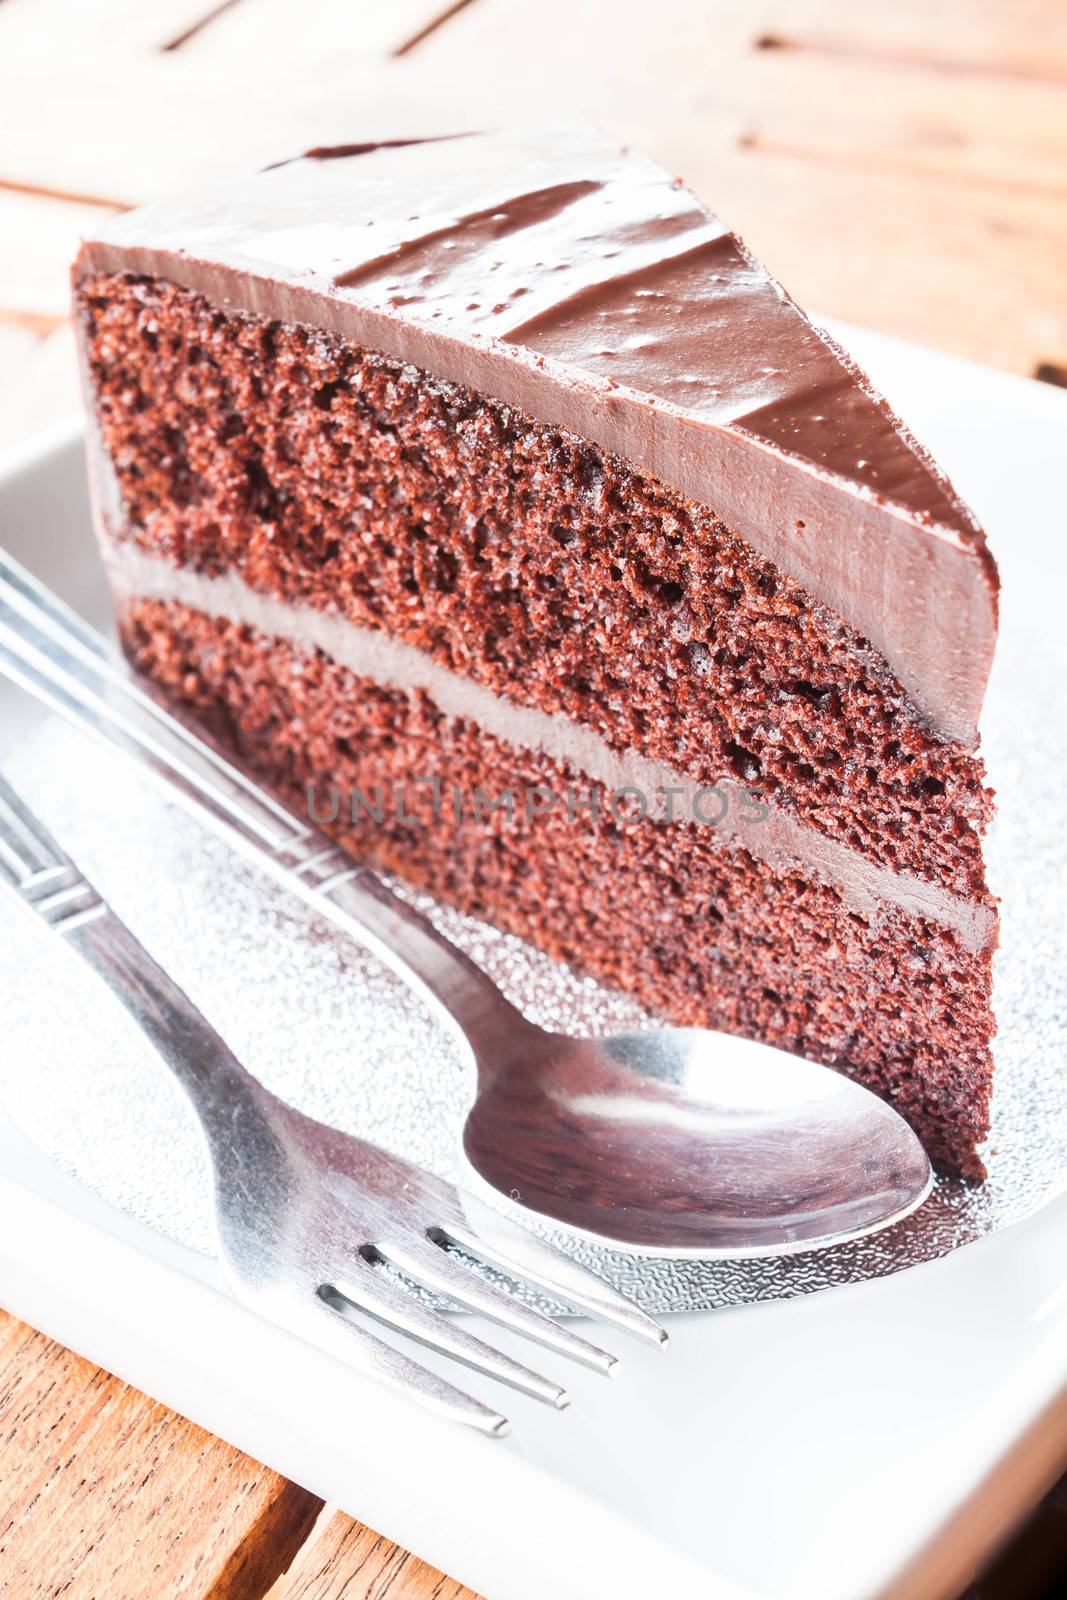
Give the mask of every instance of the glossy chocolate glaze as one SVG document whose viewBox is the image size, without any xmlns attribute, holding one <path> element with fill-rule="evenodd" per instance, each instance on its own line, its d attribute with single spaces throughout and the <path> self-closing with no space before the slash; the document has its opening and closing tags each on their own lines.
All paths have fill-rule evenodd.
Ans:
<svg viewBox="0 0 1067 1600">
<path fill-rule="evenodd" d="M 997 574 L 980 529 L 938 469 L 838 348 L 819 332 L 725 226 L 659 166 L 588 132 L 541 132 L 324 149 L 256 176 L 144 208 L 113 221 L 82 247 L 75 273 L 128 271 L 162 277 L 200 292 L 225 309 L 317 326 L 519 407 L 533 418 L 587 438 L 712 509 L 755 548 L 833 609 L 878 649 L 920 712 L 940 735 L 972 745 L 995 640 Z"/>
</svg>

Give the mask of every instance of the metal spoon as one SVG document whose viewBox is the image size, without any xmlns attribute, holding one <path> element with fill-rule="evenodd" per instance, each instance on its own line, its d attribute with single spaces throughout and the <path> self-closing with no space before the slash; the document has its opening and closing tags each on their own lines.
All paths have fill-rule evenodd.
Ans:
<svg viewBox="0 0 1067 1600">
<path fill-rule="evenodd" d="M 602 1040 L 571 1039 L 536 1028 L 506 1000 L 485 973 L 416 911 L 162 705 L 151 691 L 134 681 L 98 634 L 35 579 L 0 551 L 0 670 L 77 724 L 138 758 L 203 820 L 279 882 L 378 955 L 428 1001 L 457 1036 L 476 1072 L 478 1089 L 463 1132 L 463 1148 L 473 1173 L 524 1208 L 621 1248 L 673 1256 L 766 1255 L 823 1245 L 883 1228 L 921 1205 L 932 1184 L 929 1162 L 915 1134 L 891 1107 L 831 1070 L 725 1034 L 664 1027 Z"/>
<path fill-rule="evenodd" d="M 480 1055 L 479 1092 L 463 1132 L 465 1155 L 476 1173 L 512 1200 L 598 1241 L 650 1255 L 712 1257 L 780 1254 L 860 1236 L 899 1220 L 923 1202 L 933 1182 L 929 1161 L 915 1134 L 895 1111 L 869 1091 L 829 1069 L 754 1042 L 706 1030 L 665 1028 L 589 1041 L 511 1029 L 491 1058 Z"/>
</svg>

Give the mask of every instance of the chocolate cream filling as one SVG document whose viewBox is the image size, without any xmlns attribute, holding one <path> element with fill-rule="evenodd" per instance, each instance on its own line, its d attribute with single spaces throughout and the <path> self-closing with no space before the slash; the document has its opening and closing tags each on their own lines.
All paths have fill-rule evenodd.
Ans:
<svg viewBox="0 0 1067 1600">
<path fill-rule="evenodd" d="M 357 676 L 398 692 L 424 692 L 446 717 L 468 720 L 488 736 L 519 749 L 542 753 L 609 792 L 636 791 L 647 803 L 647 816 L 666 826 L 698 818 L 696 825 L 713 828 L 724 850 L 741 849 L 777 868 L 796 866 L 838 890 L 851 910 L 874 920 L 883 905 L 942 924 L 956 934 L 968 952 L 978 953 L 992 945 L 996 930 L 993 912 L 915 876 L 882 867 L 808 827 L 726 777 L 714 786 L 728 803 L 709 808 L 707 786 L 633 749 L 619 754 L 590 728 L 567 716 L 521 705 L 453 672 L 413 646 L 342 617 L 255 591 L 233 572 L 211 577 L 151 555 L 132 542 L 108 537 L 108 572 L 118 603 L 140 599 L 183 605 L 285 642 L 304 654 L 320 651 Z"/>
</svg>

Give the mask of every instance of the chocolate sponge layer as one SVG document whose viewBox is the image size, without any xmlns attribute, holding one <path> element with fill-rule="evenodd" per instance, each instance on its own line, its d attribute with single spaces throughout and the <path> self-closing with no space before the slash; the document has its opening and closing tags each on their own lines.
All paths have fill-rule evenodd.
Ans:
<svg viewBox="0 0 1067 1600">
<path fill-rule="evenodd" d="M 202 573 L 236 570 L 257 590 L 331 610 L 394 635 L 513 700 L 564 713 L 592 727 L 620 751 L 634 749 L 708 782 L 736 776 L 808 825 L 869 858 L 990 906 L 979 845 L 992 805 L 980 760 L 961 746 L 935 737 L 868 643 L 743 543 L 715 515 L 583 440 L 531 420 L 512 408 L 316 330 L 221 311 L 193 292 L 164 282 L 119 275 L 84 279 L 77 294 L 100 431 L 125 510 L 112 534 Z"/>
<path fill-rule="evenodd" d="M 745 1034 L 841 1068 L 889 1099 L 916 1127 L 934 1158 L 950 1170 L 977 1178 L 984 1170 L 975 1149 L 987 1132 L 991 1077 L 990 957 L 967 950 L 954 933 L 937 923 L 887 906 L 873 919 L 850 910 L 839 891 L 788 865 L 771 865 L 707 829 L 684 822 L 625 822 L 602 793 L 597 817 L 587 805 L 571 816 L 559 805 L 530 818 L 522 797 L 534 789 L 590 795 L 594 786 L 580 773 L 490 737 L 464 718 L 446 717 L 426 694 L 384 689 L 325 656 L 172 602 L 127 599 L 119 617 L 125 647 L 140 668 L 210 721 L 301 808 L 314 789 L 316 817 L 354 854 L 536 943 L 579 969 L 636 994 L 656 1015 Z M 439 781 L 440 803 L 435 809 L 412 799 L 415 779 Z M 478 790 L 492 802 L 509 790 L 518 798 L 511 810 L 471 804 Z M 352 819 L 351 795 L 358 789 L 371 802 Z"/>
</svg>

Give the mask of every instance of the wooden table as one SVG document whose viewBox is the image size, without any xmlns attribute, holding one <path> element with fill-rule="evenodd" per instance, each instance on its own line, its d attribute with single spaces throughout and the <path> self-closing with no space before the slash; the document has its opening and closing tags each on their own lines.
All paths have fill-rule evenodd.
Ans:
<svg viewBox="0 0 1067 1600">
<path fill-rule="evenodd" d="M 77 405 L 67 314 L 67 266 L 88 220 L 204 177 L 249 169 L 314 144 L 485 124 L 526 115 L 548 122 L 589 115 L 667 162 L 731 221 L 804 304 L 1053 383 L 1067 384 L 1067 6 L 1052 0 L 655 0 L 246 0 L 0 0 L 0 454 Z M 204 1600 L 210 1597 L 286 1600 L 459 1600 L 470 1592 L 140 1394 L 0 1313 L 0 1592 L 17 1600 Z M 984 1600 L 1040 1594 L 1067 1542 L 1067 1491 L 1061 1489 L 974 1592 Z"/>
</svg>

